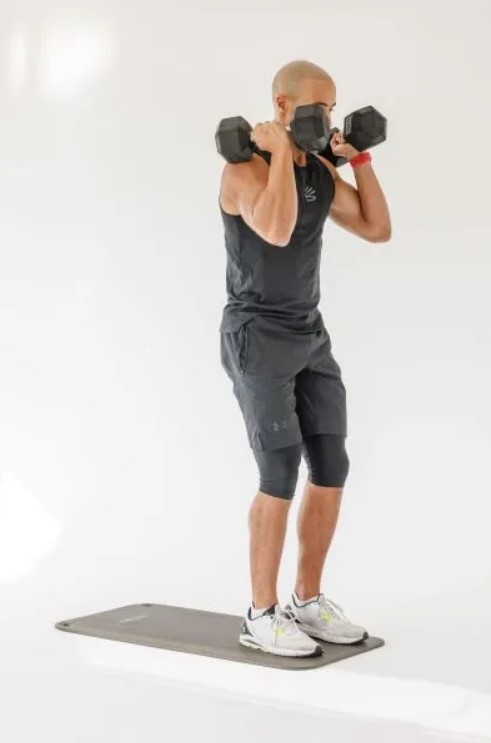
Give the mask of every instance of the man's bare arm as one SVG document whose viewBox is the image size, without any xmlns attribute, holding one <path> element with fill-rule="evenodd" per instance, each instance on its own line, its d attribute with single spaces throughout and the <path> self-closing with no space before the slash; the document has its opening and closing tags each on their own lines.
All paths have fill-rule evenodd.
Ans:
<svg viewBox="0 0 491 743">
<path fill-rule="evenodd" d="M 333 175 L 335 182 L 335 196 L 330 208 L 329 217 L 339 226 L 356 235 L 371 242 L 387 242 L 391 236 L 391 222 L 388 206 L 384 195 L 373 169 L 369 162 L 354 168 L 357 189 L 355 188 L 340 177 L 339 173 L 331 163 L 323 158 L 319 157 Z"/>
<path fill-rule="evenodd" d="M 298 206 L 295 177 L 291 149 L 286 147 L 272 153 L 270 166 L 259 156 L 254 154 L 252 159 L 245 163 L 227 164 L 223 171 L 221 192 L 240 214 L 248 226 L 267 242 L 279 247 L 286 246 L 289 242 L 297 220 Z"/>
</svg>

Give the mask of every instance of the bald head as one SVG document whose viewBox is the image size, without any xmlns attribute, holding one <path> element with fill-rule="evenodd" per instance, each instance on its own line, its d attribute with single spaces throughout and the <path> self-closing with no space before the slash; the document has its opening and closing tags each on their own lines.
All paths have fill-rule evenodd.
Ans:
<svg viewBox="0 0 491 743">
<path fill-rule="evenodd" d="M 336 102 L 336 88 L 333 79 L 324 69 L 313 63 L 306 60 L 295 60 L 283 66 L 275 75 L 272 85 L 272 94 L 276 120 L 288 125 L 293 117 L 296 106 L 316 103 L 324 107 L 324 110 L 330 121 L 330 113 Z"/>
<path fill-rule="evenodd" d="M 292 98 L 297 96 L 304 82 L 308 80 L 334 83 L 330 75 L 323 69 L 317 65 L 306 60 L 294 60 L 281 68 L 276 74 L 273 80 L 272 87 L 273 101 L 277 95 L 282 94 Z"/>
</svg>

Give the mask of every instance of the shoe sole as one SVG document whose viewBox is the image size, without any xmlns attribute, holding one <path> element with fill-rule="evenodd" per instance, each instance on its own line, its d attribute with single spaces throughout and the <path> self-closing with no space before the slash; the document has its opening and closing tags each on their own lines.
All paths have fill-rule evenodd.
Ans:
<svg viewBox="0 0 491 743">
<path fill-rule="evenodd" d="M 290 657 L 315 657 L 319 656 L 324 652 L 321 646 L 317 645 L 315 650 L 305 653 L 294 650 L 282 649 L 267 647 L 263 646 L 255 641 L 249 636 L 239 636 L 239 642 L 240 644 L 250 649 L 259 650 L 276 655 Z"/>
<path fill-rule="evenodd" d="M 298 628 L 307 634 L 311 637 L 333 644 L 344 644 L 348 645 L 361 643 L 369 637 L 368 632 L 365 632 L 361 638 L 354 639 L 350 638 L 343 638 L 329 639 L 316 631 L 315 628 L 312 628 L 296 620 Z"/>
</svg>

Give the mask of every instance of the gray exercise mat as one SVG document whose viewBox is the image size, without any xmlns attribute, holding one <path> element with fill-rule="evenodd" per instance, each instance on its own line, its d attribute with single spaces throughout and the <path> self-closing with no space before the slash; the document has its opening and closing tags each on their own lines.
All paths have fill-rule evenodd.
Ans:
<svg viewBox="0 0 491 743">
<path fill-rule="evenodd" d="M 384 640 L 372 636 L 354 645 L 341 645 L 318 641 L 324 652 L 319 657 L 283 657 L 239 645 L 238 638 L 242 617 L 238 616 L 174 606 L 144 603 L 131 605 L 94 614 L 58 622 L 55 626 L 59 630 L 124 642 L 252 664 L 293 670 L 316 668 L 383 646 Z"/>
</svg>

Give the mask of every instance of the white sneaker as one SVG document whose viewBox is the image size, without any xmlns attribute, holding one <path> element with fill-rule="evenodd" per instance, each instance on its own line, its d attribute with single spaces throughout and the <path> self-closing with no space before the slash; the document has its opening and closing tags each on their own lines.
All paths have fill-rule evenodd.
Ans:
<svg viewBox="0 0 491 743">
<path fill-rule="evenodd" d="M 342 644 L 353 644 L 368 638 L 368 633 L 364 627 L 354 624 L 349 621 L 340 607 L 321 593 L 304 604 L 293 591 L 291 604 L 287 604 L 285 609 L 294 614 L 299 629 L 312 637 L 328 642 Z"/>
<path fill-rule="evenodd" d="M 283 656 L 317 656 L 323 653 L 322 647 L 297 627 L 294 614 L 281 608 L 277 603 L 266 610 L 256 618 L 252 618 L 250 605 L 241 627 L 239 641 L 244 646 Z"/>
</svg>

